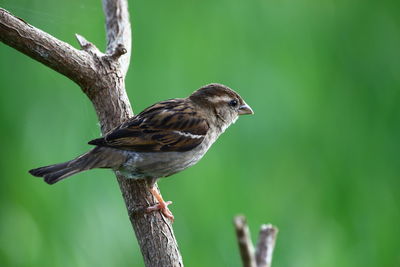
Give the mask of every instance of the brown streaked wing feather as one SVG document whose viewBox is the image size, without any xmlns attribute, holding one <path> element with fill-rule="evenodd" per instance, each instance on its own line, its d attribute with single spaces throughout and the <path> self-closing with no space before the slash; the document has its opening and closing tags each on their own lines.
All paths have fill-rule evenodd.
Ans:
<svg viewBox="0 0 400 267">
<path fill-rule="evenodd" d="M 195 109 L 192 104 L 185 99 L 174 99 L 158 103 L 148 108 L 109 133 L 104 137 L 90 141 L 89 144 L 100 146 L 106 146 L 121 149 L 142 152 L 156 152 L 187 151 L 192 149 L 199 145 L 203 140 L 209 128 L 207 121 Z"/>
</svg>

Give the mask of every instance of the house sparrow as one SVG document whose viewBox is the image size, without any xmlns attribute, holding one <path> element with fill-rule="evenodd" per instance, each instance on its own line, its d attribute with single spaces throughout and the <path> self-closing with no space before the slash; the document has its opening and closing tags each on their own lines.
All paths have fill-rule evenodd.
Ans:
<svg viewBox="0 0 400 267">
<path fill-rule="evenodd" d="M 147 108 L 139 114 L 131 118 L 102 137 L 88 142 L 96 147 L 84 154 L 68 162 L 33 169 L 29 171 L 32 175 L 43 178 L 46 183 L 53 184 L 77 173 L 95 168 L 110 168 L 122 174 L 127 178 L 147 180 L 152 194 L 158 201 L 157 205 L 147 208 L 148 211 L 159 210 L 168 218 L 173 219 L 173 215 L 167 207 L 171 202 L 165 202 L 154 187 L 155 182 L 162 177 L 166 177 L 181 171 L 197 163 L 221 134 L 233 123 L 237 120 L 239 115 L 253 114 L 252 110 L 236 92 L 222 84 L 211 84 L 198 89 L 187 98 L 171 99 L 157 103 Z"/>
</svg>

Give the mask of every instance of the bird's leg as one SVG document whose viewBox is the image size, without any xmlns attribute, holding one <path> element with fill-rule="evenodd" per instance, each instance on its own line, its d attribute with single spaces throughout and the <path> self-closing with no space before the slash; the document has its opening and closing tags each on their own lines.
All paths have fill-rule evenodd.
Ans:
<svg viewBox="0 0 400 267">
<path fill-rule="evenodd" d="M 150 191 L 155 198 L 157 199 L 158 203 L 159 204 L 156 204 L 147 208 L 146 211 L 146 212 L 150 212 L 159 210 L 168 218 L 172 220 L 170 221 L 174 221 L 174 217 L 172 213 L 168 208 L 168 205 L 172 204 L 172 201 L 167 201 L 165 202 L 162 197 L 161 194 L 159 194 L 157 190 L 153 185 L 150 189 Z"/>
</svg>

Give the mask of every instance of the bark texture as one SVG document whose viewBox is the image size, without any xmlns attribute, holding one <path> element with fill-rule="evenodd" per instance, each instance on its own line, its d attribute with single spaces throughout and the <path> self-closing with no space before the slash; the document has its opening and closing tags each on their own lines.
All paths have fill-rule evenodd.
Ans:
<svg viewBox="0 0 400 267">
<path fill-rule="evenodd" d="M 82 49 L 79 50 L 36 28 L 5 10 L 0 8 L 0 41 L 14 48 L 60 73 L 77 83 L 92 102 L 97 113 L 101 128 L 101 132 L 104 134 L 134 115 L 125 88 L 125 76 L 128 70 L 131 51 L 131 29 L 129 20 L 128 5 L 126 0 L 103 0 L 103 7 L 106 19 L 107 48 L 105 54 L 98 50 L 95 46 L 80 35 L 76 35 Z M 183 266 L 182 260 L 170 221 L 166 219 L 159 212 L 143 213 L 144 207 L 155 204 L 156 201 L 148 190 L 147 183 L 140 181 L 129 180 L 121 176 L 117 176 L 118 181 L 128 212 L 129 217 L 136 234 L 146 266 Z"/>
</svg>

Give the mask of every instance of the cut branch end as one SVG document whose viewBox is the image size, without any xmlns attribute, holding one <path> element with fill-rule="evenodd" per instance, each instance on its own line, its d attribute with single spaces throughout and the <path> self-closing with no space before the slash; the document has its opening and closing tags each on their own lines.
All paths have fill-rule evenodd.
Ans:
<svg viewBox="0 0 400 267">
<path fill-rule="evenodd" d="M 118 44 L 112 53 L 111 56 L 114 60 L 118 60 L 120 57 L 128 52 L 124 45 L 122 44 Z"/>
<path fill-rule="evenodd" d="M 77 34 L 75 34 L 75 36 L 80 46 L 83 50 L 87 50 L 92 46 L 94 46 L 91 42 L 87 41 L 87 39 L 81 35 Z"/>
</svg>

